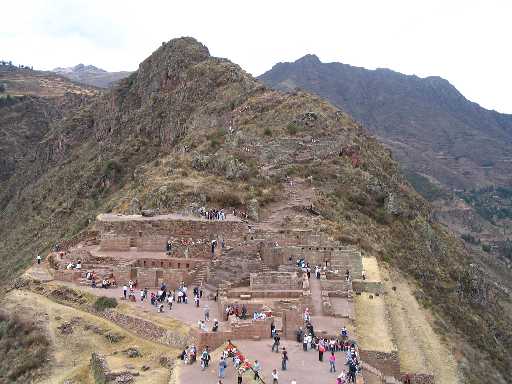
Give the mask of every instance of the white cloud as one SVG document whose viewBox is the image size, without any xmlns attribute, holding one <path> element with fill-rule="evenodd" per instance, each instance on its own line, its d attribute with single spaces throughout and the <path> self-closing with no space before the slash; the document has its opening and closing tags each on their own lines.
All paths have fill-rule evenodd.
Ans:
<svg viewBox="0 0 512 384">
<path fill-rule="evenodd" d="M 47 1 L 26 0 L 2 4 L 2 21 L 0 25 L 0 57 L 43 69 L 73 65 L 80 62 L 97 65 L 108 70 L 132 70 L 164 41 L 181 36 L 193 36 L 208 46 L 213 55 L 227 57 L 255 75 L 270 69 L 277 61 L 293 61 L 307 53 L 315 53 L 324 61 L 338 61 L 367 68 L 386 67 L 408 74 L 416 74 L 420 76 L 439 75 L 449 80 L 466 96 L 486 107 L 512 113 L 512 100 L 508 95 L 512 85 L 512 55 L 509 48 L 509 40 L 512 35 L 512 3 L 498 0 L 479 1 L 361 0 L 274 1 L 264 0 L 250 2 L 229 0 L 203 1 L 184 1 L 156 0 L 144 2 L 132 0 L 61 0 Z"/>
</svg>

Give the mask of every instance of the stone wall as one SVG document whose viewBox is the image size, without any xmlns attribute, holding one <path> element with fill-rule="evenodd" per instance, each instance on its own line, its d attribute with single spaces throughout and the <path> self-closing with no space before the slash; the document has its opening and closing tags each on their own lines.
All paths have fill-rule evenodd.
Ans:
<svg viewBox="0 0 512 384">
<path fill-rule="evenodd" d="M 173 348 L 182 349 L 186 346 L 191 344 L 196 341 L 197 335 L 191 329 L 187 332 L 176 332 L 154 323 L 134 316 L 127 315 L 111 309 L 106 310 L 97 314 L 116 324 L 132 332 L 138 336 L 152 341 L 173 347 Z"/>
<path fill-rule="evenodd" d="M 244 222 L 227 220 L 221 221 L 211 221 L 203 219 L 188 217 L 176 217 L 158 216 L 146 218 L 142 218 L 138 216 L 121 218 L 115 218 L 111 220 L 105 215 L 100 215 L 96 222 L 96 229 L 103 235 L 109 233 L 135 238 L 161 236 L 166 237 L 189 238 L 216 239 L 214 238 L 237 239 L 242 238 L 248 231 L 247 226 Z"/>
<path fill-rule="evenodd" d="M 352 287 L 354 292 L 366 292 L 374 294 L 383 294 L 384 290 L 384 288 L 382 282 L 375 282 L 364 280 L 353 280 L 352 283 Z"/>
<path fill-rule="evenodd" d="M 196 337 L 199 350 L 201 350 L 207 345 L 211 351 L 224 344 L 228 340 L 238 340 L 270 338 L 270 329 L 273 319 L 270 317 L 263 320 L 250 320 L 231 322 L 229 328 L 222 331 L 214 332 L 198 332 Z"/>
<path fill-rule="evenodd" d="M 410 384 L 435 384 L 435 380 L 434 376 L 429 374 L 415 373 L 402 373 L 400 379 L 401 383 L 407 383 L 406 379 L 409 379 Z"/>
<path fill-rule="evenodd" d="M 58 243 L 60 252 L 61 251 L 66 251 L 80 243 L 88 241 L 95 242 L 98 235 L 98 231 L 82 231 L 70 239 L 66 240 L 62 240 Z"/>
<path fill-rule="evenodd" d="M 292 308 L 282 310 L 282 324 L 283 328 L 282 331 L 282 335 L 285 339 L 294 340 L 296 339 L 296 332 L 298 328 L 303 326 L 303 306 L 298 305 Z"/>
<path fill-rule="evenodd" d="M 226 292 L 226 297 L 232 299 L 238 299 L 243 301 L 244 296 L 246 299 L 252 298 L 256 298 L 279 299 L 295 299 L 303 297 L 303 290 L 292 290 L 253 290 L 249 289 L 243 290 L 238 289 L 236 290 Z"/>
<path fill-rule="evenodd" d="M 131 242 L 130 237 L 122 236 L 111 234 L 102 234 L 100 238 L 100 250 L 105 251 L 130 251 Z"/>
<path fill-rule="evenodd" d="M 302 290 L 302 279 L 297 272 L 268 272 L 250 273 L 250 287 L 251 291 L 264 290 Z"/>
<path fill-rule="evenodd" d="M 90 365 L 95 384 L 106 384 L 108 381 L 107 376 L 110 371 L 108 365 L 104 356 L 93 352 L 91 356 Z"/>
<path fill-rule="evenodd" d="M 396 378 L 400 378 L 400 362 L 398 352 L 394 351 L 387 353 L 379 351 L 375 351 L 365 350 L 359 349 L 360 359 L 376 369 L 381 372 L 383 376 L 391 376 Z"/>
<path fill-rule="evenodd" d="M 68 270 L 64 269 L 65 270 L 58 270 L 54 271 L 53 279 L 57 280 L 76 283 L 80 280 L 81 276 L 81 271 L 72 270 Z"/>
</svg>

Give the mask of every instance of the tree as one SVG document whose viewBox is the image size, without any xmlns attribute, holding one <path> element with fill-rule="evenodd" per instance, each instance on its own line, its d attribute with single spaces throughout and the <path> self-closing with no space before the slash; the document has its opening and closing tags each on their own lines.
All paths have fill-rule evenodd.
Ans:
<svg viewBox="0 0 512 384">
<path fill-rule="evenodd" d="M 2 83 L 0 83 L 0 93 L 6 92 L 5 91 L 5 85 Z"/>
</svg>

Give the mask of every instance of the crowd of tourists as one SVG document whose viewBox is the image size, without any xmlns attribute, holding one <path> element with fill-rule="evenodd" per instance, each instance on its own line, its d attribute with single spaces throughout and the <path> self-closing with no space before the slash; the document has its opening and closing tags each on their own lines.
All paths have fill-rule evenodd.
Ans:
<svg viewBox="0 0 512 384">
<path fill-rule="evenodd" d="M 210 209 L 208 210 L 203 207 L 199 209 L 199 214 L 203 217 L 208 220 L 219 220 L 221 221 L 226 219 L 226 214 L 223 209 Z"/>
</svg>

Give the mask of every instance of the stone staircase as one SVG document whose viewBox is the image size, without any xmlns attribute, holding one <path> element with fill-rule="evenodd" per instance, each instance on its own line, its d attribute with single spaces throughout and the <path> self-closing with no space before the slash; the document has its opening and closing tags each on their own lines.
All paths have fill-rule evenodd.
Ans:
<svg viewBox="0 0 512 384">
<path fill-rule="evenodd" d="M 193 288 L 194 287 L 198 287 L 202 285 L 206 282 L 208 273 L 208 269 L 209 267 L 207 263 L 205 262 L 206 263 L 200 265 L 196 273 L 195 272 L 195 277 L 192 283 Z"/>
</svg>

